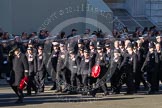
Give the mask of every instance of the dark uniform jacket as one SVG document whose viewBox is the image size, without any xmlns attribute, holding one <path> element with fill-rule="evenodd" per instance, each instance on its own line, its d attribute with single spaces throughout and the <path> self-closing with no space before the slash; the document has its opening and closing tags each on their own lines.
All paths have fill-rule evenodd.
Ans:
<svg viewBox="0 0 162 108">
<path fill-rule="evenodd" d="M 66 63 L 67 55 L 67 51 L 63 51 L 65 52 L 60 52 L 58 57 L 57 66 L 57 72 L 58 72 L 62 71 L 65 67 L 66 65 L 65 61 Z"/>
<path fill-rule="evenodd" d="M 84 56 L 79 53 L 76 55 L 76 57 L 78 65 L 78 69 L 77 73 L 78 75 L 82 74 L 81 71 L 81 67 L 82 69 L 81 64 L 81 62 L 84 57 Z"/>
<path fill-rule="evenodd" d="M 108 71 L 109 63 L 106 59 L 106 54 L 104 53 L 101 55 L 97 54 L 96 59 L 95 58 L 96 63 L 94 64 L 100 65 L 101 69 L 100 75 L 99 76 L 100 78 L 104 76 L 107 72 Z"/>
<path fill-rule="evenodd" d="M 158 51 L 160 52 L 157 52 L 159 62 L 157 67 L 158 71 L 157 69 L 158 75 L 158 77 L 161 81 L 162 79 L 162 51 Z"/>
<path fill-rule="evenodd" d="M 44 53 L 42 54 L 42 58 L 39 58 L 39 55 L 36 56 L 36 66 L 37 64 L 36 68 L 37 72 L 42 71 L 44 71 L 45 73 L 46 69 L 46 61 L 45 63 L 46 57 Z"/>
<path fill-rule="evenodd" d="M 121 48 L 123 49 L 120 49 L 121 57 L 121 63 L 124 59 L 124 57 L 127 52 L 125 48 Z"/>
<path fill-rule="evenodd" d="M 46 66 L 49 73 L 53 80 L 55 80 L 57 69 L 57 65 L 59 54 L 59 52 L 52 51 L 52 52 L 49 58 Z"/>
<path fill-rule="evenodd" d="M 48 65 L 50 61 L 51 63 L 53 68 L 55 72 L 57 72 L 56 67 L 57 69 L 58 56 L 59 58 L 59 52 L 57 52 L 53 51 L 51 54 L 50 59 L 49 57 Z"/>
<path fill-rule="evenodd" d="M 92 62 L 91 58 L 87 58 L 89 59 L 82 58 L 81 62 L 80 66 L 81 64 L 81 74 L 85 74 L 90 75 L 91 71 L 93 64 L 92 66 Z"/>
<path fill-rule="evenodd" d="M 152 71 L 153 72 L 154 70 L 155 72 L 158 67 L 159 59 L 158 60 L 158 55 L 156 51 L 152 52 L 154 53 L 147 52 L 149 53 L 147 55 L 144 63 L 141 70 L 144 71 L 146 70 L 148 72 Z"/>
<path fill-rule="evenodd" d="M 90 56 L 92 63 L 92 65 L 95 65 L 95 60 L 97 53 L 95 49 L 92 51 L 90 51 Z"/>
<path fill-rule="evenodd" d="M 113 58 L 113 51 L 111 49 L 110 51 L 105 53 L 106 55 L 106 60 L 109 64 L 111 62 L 111 58 Z"/>
<path fill-rule="evenodd" d="M 126 68 L 125 72 L 129 72 L 128 73 L 130 72 L 126 70 L 129 69 L 133 72 L 135 73 L 137 70 L 137 55 L 134 53 L 131 55 L 127 53 L 124 55 L 124 58 L 121 64 L 121 67 L 119 68 Z"/>
<path fill-rule="evenodd" d="M 110 68 L 110 74 L 113 75 L 116 71 L 119 72 L 121 63 L 121 57 L 120 56 L 117 58 L 113 58 L 111 59 Z"/>
<path fill-rule="evenodd" d="M 37 71 L 37 59 L 35 54 L 29 55 L 30 54 L 26 54 L 29 66 L 29 76 L 32 75 L 34 75 Z M 34 59 L 30 61 L 29 59 L 31 58 Z"/>
<path fill-rule="evenodd" d="M 17 86 L 18 86 L 21 80 L 24 76 L 24 75 L 28 75 L 29 66 L 28 63 L 26 56 L 22 53 L 21 54 L 20 52 L 19 57 L 15 56 L 14 57 L 12 61 L 12 67 L 13 65 L 12 69 L 11 80 L 12 78 L 11 83 L 12 85 Z"/>
<path fill-rule="evenodd" d="M 97 54 L 96 59 L 95 58 L 96 64 L 97 64 L 101 66 L 105 66 L 109 65 L 109 63 L 106 59 L 106 54 L 104 53 L 101 55 Z"/>
<path fill-rule="evenodd" d="M 69 66 L 69 70 L 70 68 L 71 73 L 78 73 L 79 70 L 80 60 L 78 57 L 79 56 L 76 56 L 72 59 L 70 56 L 68 60 Z"/>
<path fill-rule="evenodd" d="M 141 69 L 145 60 L 145 58 L 146 56 L 143 48 L 138 48 L 136 52 L 137 56 L 137 72 L 141 72 Z"/>
</svg>

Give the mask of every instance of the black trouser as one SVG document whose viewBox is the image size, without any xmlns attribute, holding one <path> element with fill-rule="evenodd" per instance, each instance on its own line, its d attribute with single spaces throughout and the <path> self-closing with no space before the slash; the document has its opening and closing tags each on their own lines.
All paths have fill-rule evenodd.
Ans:
<svg viewBox="0 0 162 108">
<path fill-rule="evenodd" d="M 147 72 L 147 79 L 150 84 L 151 88 L 151 91 L 154 92 L 155 92 L 157 86 L 156 82 L 157 84 L 157 74 L 155 70 L 153 68 L 152 70 L 150 69 L 151 70 Z"/>
<path fill-rule="evenodd" d="M 71 83 L 72 88 L 73 87 L 77 85 L 76 83 L 77 73 L 71 73 L 71 79 L 70 77 Z"/>
<path fill-rule="evenodd" d="M 66 67 L 63 73 L 63 74 L 65 77 L 65 89 L 64 87 L 63 91 L 70 90 L 71 80 L 71 71 L 67 68 Z"/>
<path fill-rule="evenodd" d="M 158 71 L 157 69 L 156 78 L 156 82 L 155 86 L 156 86 L 155 90 L 158 91 L 159 91 L 159 83 L 161 75 L 160 72 L 161 72 L 162 72 L 162 71 L 161 71 L 160 71 L 160 67 Z"/>
<path fill-rule="evenodd" d="M 89 82 L 88 78 L 89 80 L 88 74 L 83 74 L 82 76 L 82 80 L 83 86 L 88 86 L 88 80 Z"/>
<path fill-rule="evenodd" d="M 66 83 L 70 85 L 71 83 L 71 79 L 70 81 L 71 77 L 71 72 L 67 67 L 65 70 L 65 77 Z"/>
<path fill-rule="evenodd" d="M 105 92 L 103 93 L 107 93 L 107 87 L 106 83 L 104 79 L 105 79 L 106 71 L 107 73 L 107 68 L 105 66 L 101 66 L 101 71 L 99 77 L 97 78 L 96 85 L 96 89 L 101 87 L 101 89 Z"/>
<path fill-rule="evenodd" d="M 111 82 L 111 90 L 112 88 L 113 92 L 118 93 L 120 92 L 121 84 L 120 85 L 121 81 L 119 80 L 123 80 L 121 78 L 121 72 L 118 71 L 120 70 L 116 70 L 114 74 L 112 76 L 110 80 Z"/>
<path fill-rule="evenodd" d="M 34 73 L 30 73 L 32 74 L 29 76 L 29 79 L 27 87 L 27 94 L 31 94 L 31 89 L 33 89 L 36 93 L 37 91 L 36 83 L 34 77 Z"/>
<path fill-rule="evenodd" d="M 2 71 L 0 71 L 0 77 L 2 77 Z M 0 65 L 0 70 L 4 69 L 1 67 L 1 63 Z M 7 76 L 7 75 L 6 74 L 6 76 Z M 8 74 L 8 76 L 9 76 L 9 75 Z"/>
<path fill-rule="evenodd" d="M 126 73 L 126 81 L 127 89 L 127 93 L 134 93 L 135 89 L 134 82 L 134 77 L 133 72 L 130 71 Z"/>
<path fill-rule="evenodd" d="M 51 73 L 51 75 L 50 73 L 53 83 L 53 88 L 56 88 L 57 84 L 56 81 L 57 83 L 56 76 L 57 78 L 56 66 L 53 66 Z"/>
<path fill-rule="evenodd" d="M 125 82 L 127 87 L 127 93 L 130 94 L 134 93 L 135 90 L 134 79 L 133 66 L 129 64 L 125 66 L 124 65 L 123 72 L 124 72 L 121 77 L 123 80 L 122 82 Z"/>
<path fill-rule="evenodd" d="M 96 89 L 97 88 L 100 88 L 101 86 L 101 88 L 104 92 L 105 94 L 107 91 L 107 86 L 105 81 L 102 81 L 102 79 L 98 78 L 96 83 L 97 85 Z"/>
<path fill-rule="evenodd" d="M 83 89 L 84 92 L 88 92 L 88 74 L 82 74 L 82 77 Z"/>
<path fill-rule="evenodd" d="M 66 70 L 61 71 L 61 70 L 57 72 L 56 79 L 56 89 L 59 90 L 60 90 L 61 86 L 61 84 L 65 84 L 66 85 L 67 84 L 66 77 L 66 72 L 65 74 Z"/>
<path fill-rule="evenodd" d="M 95 82 L 96 84 L 96 80 L 98 79 L 91 77 L 89 79 L 89 85 L 91 85 L 92 86 Z"/>
<path fill-rule="evenodd" d="M 76 80 L 77 82 L 77 86 L 79 89 L 82 85 L 83 87 L 83 82 L 82 75 L 81 74 L 77 74 Z"/>
<path fill-rule="evenodd" d="M 23 92 L 20 88 L 19 90 L 19 86 L 11 86 L 14 92 L 15 92 L 19 99 L 23 99 L 24 95 L 23 96 Z"/>
<path fill-rule="evenodd" d="M 76 92 L 77 90 L 77 77 L 78 79 L 77 73 L 73 73 L 72 71 L 71 75 L 71 79 L 70 77 L 71 82 L 71 86 L 70 91 L 72 91 Z M 78 87 L 80 86 L 79 84 Z M 81 81 L 80 83 L 82 83 Z"/>
<path fill-rule="evenodd" d="M 38 89 L 38 90 L 43 91 L 44 91 L 45 79 L 45 72 L 43 71 L 38 71 L 35 76 L 36 85 Z"/>
<path fill-rule="evenodd" d="M 139 70 L 135 73 L 135 88 L 136 90 L 140 89 L 140 83 L 142 82 L 145 88 L 149 87 L 148 86 L 142 72 Z"/>
</svg>

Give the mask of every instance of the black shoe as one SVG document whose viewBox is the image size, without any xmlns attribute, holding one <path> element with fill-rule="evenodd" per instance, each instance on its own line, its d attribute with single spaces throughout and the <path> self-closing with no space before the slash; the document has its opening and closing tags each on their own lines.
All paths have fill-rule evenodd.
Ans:
<svg viewBox="0 0 162 108">
<path fill-rule="evenodd" d="M 78 94 L 77 93 L 76 91 L 67 91 L 67 94 L 72 94 L 70 95 L 74 94 Z"/>
<path fill-rule="evenodd" d="M 47 78 L 48 81 L 52 81 L 52 79 L 49 75 Z"/>
<path fill-rule="evenodd" d="M 68 89 L 64 89 L 63 88 L 62 93 L 67 93 L 68 91 Z"/>
<path fill-rule="evenodd" d="M 90 94 L 93 96 L 91 97 L 95 97 L 96 96 L 96 92 L 92 91 Z"/>
<path fill-rule="evenodd" d="M 105 96 L 109 95 L 109 92 L 104 92 L 103 96 Z"/>
<path fill-rule="evenodd" d="M 120 90 L 114 89 L 116 90 L 113 90 L 109 93 L 114 94 L 120 94 Z"/>
<path fill-rule="evenodd" d="M 26 96 L 31 96 L 31 93 L 27 93 Z"/>
<path fill-rule="evenodd" d="M 133 95 L 135 93 L 133 91 L 129 91 L 124 95 Z"/>
<path fill-rule="evenodd" d="M 39 90 L 37 88 L 35 91 L 35 95 L 39 94 Z"/>
<path fill-rule="evenodd" d="M 147 93 L 148 95 L 151 94 L 155 94 L 155 91 L 148 91 Z"/>
<path fill-rule="evenodd" d="M 77 91 L 82 92 L 82 88 L 80 86 L 79 88 L 78 86 Z"/>
<path fill-rule="evenodd" d="M 56 90 L 56 86 L 54 86 L 49 90 Z"/>
<path fill-rule="evenodd" d="M 23 103 L 23 99 L 19 99 L 14 103 L 18 104 Z"/>
<path fill-rule="evenodd" d="M 72 92 L 68 90 L 65 92 L 64 93 L 70 94 Z"/>
<path fill-rule="evenodd" d="M 82 92 L 82 95 L 88 95 L 88 92 Z"/>
<path fill-rule="evenodd" d="M 58 89 L 58 90 L 55 91 L 55 93 L 58 93 L 62 91 Z"/>
<path fill-rule="evenodd" d="M 138 91 L 136 89 L 134 93 L 138 93 Z"/>
<path fill-rule="evenodd" d="M 159 91 L 158 87 L 156 90 L 155 88 L 155 92 L 159 92 Z"/>
<path fill-rule="evenodd" d="M 44 89 L 42 88 L 38 91 L 41 93 L 45 92 L 44 91 Z"/>
<path fill-rule="evenodd" d="M 148 86 L 144 86 L 144 90 L 145 90 L 149 91 L 150 89 L 150 87 Z"/>
<path fill-rule="evenodd" d="M 116 92 L 113 93 L 117 94 L 120 94 L 120 91 Z"/>
<path fill-rule="evenodd" d="M 0 79 L 4 79 L 4 77 L 0 76 Z"/>
</svg>

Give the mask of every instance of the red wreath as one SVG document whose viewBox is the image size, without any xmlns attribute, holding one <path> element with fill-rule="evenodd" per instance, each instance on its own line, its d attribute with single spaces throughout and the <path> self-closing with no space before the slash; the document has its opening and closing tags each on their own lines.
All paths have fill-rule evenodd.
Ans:
<svg viewBox="0 0 162 108">
<path fill-rule="evenodd" d="M 100 74 L 101 69 L 100 65 L 96 65 L 92 67 L 92 70 L 91 75 L 93 78 L 97 78 Z"/>
<path fill-rule="evenodd" d="M 25 89 L 24 88 L 27 84 L 29 79 L 27 78 L 29 77 L 25 77 L 20 81 L 19 88 L 21 90 Z"/>
</svg>

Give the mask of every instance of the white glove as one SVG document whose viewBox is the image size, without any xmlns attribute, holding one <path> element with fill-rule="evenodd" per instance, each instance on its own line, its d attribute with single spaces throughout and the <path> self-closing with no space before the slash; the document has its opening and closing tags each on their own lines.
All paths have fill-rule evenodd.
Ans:
<svg viewBox="0 0 162 108">
<path fill-rule="evenodd" d="M 10 79 L 10 77 L 7 77 L 7 81 L 11 80 Z"/>
<path fill-rule="evenodd" d="M 3 64 L 7 64 L 9 62 L 5 61 L 4 60 Z"/>
</svg>

